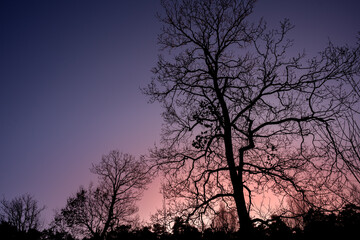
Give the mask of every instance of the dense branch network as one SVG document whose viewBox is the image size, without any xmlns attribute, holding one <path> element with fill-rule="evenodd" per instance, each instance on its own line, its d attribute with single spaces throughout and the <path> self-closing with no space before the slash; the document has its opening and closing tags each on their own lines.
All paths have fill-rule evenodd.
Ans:
<svg viewBox="0 0 360 240">
<path fill-rule="evenodd" d="M 348 201 L 347 188 L 359 181 L 360 168 L 358 132 L 359 108 L 359 43 L 354 47 L 337 47 L 330 43 L 317 57 L 307 60 L 304 54 L 288 57 L 288 50 L 292 45 L 292 41 L 286 39 L 286 35 L 293 27 L 288 20 L 281 21 L 279 29 L 268 31 L 263 20 L 256 24 L 247 23 L 247 18 L 252 12 L 255 1 L 243 0 L 169 1 L 162 1 L 165 12 L 160 18 L 164 25 L 159 38 L 160 46 L 169 50 L 169 55 L 159 57 L 158 65 L 154 68 L 155 80 L 144 90 L 153 100 L 163 104 L 164 127 L 162 137 L 162 148 L 153 148 L 152 157 L 158 167 L 164 171 L 167 180 L 166 191 L 168 198 L 179 198 L 177 205 L 182 205 L 185 214 L 189 216 L 215 211 L 218 201 L 224 201 L 237 210 L 241 226 L 250 226 L 250 213 L 254 196 L 269 192 L 292 198 L 299 198 L 317 207 L 333 209 Z"/>
<path fill-rule="evenodd" d="M 65 232 L 69 231 L 75 236 L 89 236 L 95 239 L 105 239 L 108 233 L 123 224 L 129 223 L 133 220 L 133 216 L 138 210 L 136 203 L 140 198 L 143 192 L 146 188 L 152 177 L 151 170 L 146 164 L 144 160 L 137 160 L 132 156 L 115 150 L 103 156 L 101 162 L 92 166 L 91 172 L 97 175 L 99 179 L 99 183 L 95 186 L 91 183 L 87 190 L 82 186 L 76 194 L 68 199 L 66 206 L 57 213 L 53 224 L 61 233 L 63 227 Z"/>
</svg>

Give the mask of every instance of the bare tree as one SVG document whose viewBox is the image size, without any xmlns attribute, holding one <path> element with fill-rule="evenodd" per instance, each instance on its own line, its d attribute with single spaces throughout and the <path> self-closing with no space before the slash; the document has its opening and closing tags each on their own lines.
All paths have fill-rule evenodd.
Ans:
<svg viewBox="0 0 360 240">
<path fill-rule="evenodd" d="M 353 86 L 359 86 L 359 45 L 338 47 L 330 43 L 318 56 L 307 60 L 304 54 L 286 56 L 293 42 L 285 36 L 294 27 L 285 19 L 277 30 L 267 30 L 264 21 L 252 25 L 246 20 L 253 10 L 255 0 L 162 0 L 164 12 L 160 17 L 163 27 L 159 39 L 160 46 L 165 50 L 169 50 L 169 54 L 160 56 L 154 71 L 155 77 L 144 91 L 153 102 L 160 102 L 164 109 L 163 115 L 164 123 L 161 146 L 151 150 L 151 157 L 159 168 L 164 171 L 167 182 L 166 192 L 169 199 L 177 199 L 177 204 L 189 218 L 215 211 L 220 201 L 235 205 L 242 233 L 250 233 L 252 229 L 251 212 L 254 196 L 270 192 L 275 196 L 299 198 L 319 207 L 330 209 L 339 206 L 344 199 L 345 192 L 353 180 L 349 173 L 358 176 L 359 169 L 355 159 L 342 157 L 341 127 L 345 122 L 352 126 L 357 117 L 347 118 L 350 114 L 355 115 L 359 113 L 359 97 Z"/>
<path fill-rule="evenodd" d="M 335 135 L 333 142 L 342 143 L 338 144 L 337 157 L 342 160 L 349 170 L 352 176 L 359 185 L 360 181 L 360 135 L 359 116 L 359 112 L 354 113 L 353 111 L 348 111 L 350 112 L 344 113 L 343 119 L 337 119 L 340 132 L 336 137 Z M 360 89 L 359 85 L 353 85 L 354 94 L 360 95 Z"/>
<path fill-rule="evenodd" d="M 16 197 L 10 201 L 5 199 L 5 198 L 1 200 L 0 204 L 0 220 L 7 222 L 12 226 L 16 227 L 17 231 L 23 232 L 27 232 L 30 230 L 37 230 L 41 226 L 40 217 L 41 212 L 46 208 L 44 206 L 40 207 L 37 201 L 34 197 L 29 194 L 23 194 L 22 196 Z"/>
<path fill-rule="evenodd" d="M 138 210 L 136 203 L 140 198 L 147 185 L 151 180 L 151 175 L 148 167 L 143 160 L 137 160 L 132 156 L 128 154 L 123 154 L 118 151 L 112 151 L 107 155 L 103 156 L 101 162 L 92 166 L 91 172 L 99 176 L 99 182 L 97 186 L 90 185 L 88 189 L 80 188 L 75 196 L 68 198 L 66 207 L 62 209 L 55 217 L 55 225 L 60 226 L 64 226 L 70 230 L 72 234 L 90 236 L 99 239 L 104 239 L 109 231 L 122 224 L 129 223 L 132 219 L 133 214 Z"/>
<path fill-rule="evenodd" d="M 212 219 L 211 228 L 217 231 L 221 231 L 226 233 L 230 233 L 235 232 L 238 228 L 238 224 L 237 220 L 236 213 L 233 209 L 226 209 L 225 203 L 221 203 L 218 211 L 214 218 Z"/>
</svg>

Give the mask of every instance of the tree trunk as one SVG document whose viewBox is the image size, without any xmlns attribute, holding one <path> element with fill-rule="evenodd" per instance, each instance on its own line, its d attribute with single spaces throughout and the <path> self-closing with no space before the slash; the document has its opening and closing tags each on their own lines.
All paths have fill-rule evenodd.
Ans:
<svg viewBox="0 0 360 240">
<path fill-rule="evenodd" d="M 247 210 L 244 192 L 244 189 L 242 175 L 242 166 L 238 167 L 240 168 L 238 171 L 235 164 L 232 146 L 232 142 L 231 135 L 225 134 L 225 148 L 228 166 L 229 166 L 229 170 L 234 193 L 234 198 L 237 209 L 237 212 L 239 220 L 241 233 L 244 236 L 249 236 L 252 230 L 252 226 L 249 214 Z"/>
<path fill-rule="evenodd" d="M 240 229 L 242 236 L 248 236 L 251 234 L 252 230 L 252 225 L 248 210 L 247 210 L 245 198 L 244 193 L 244 188 L 242 182 L 240 183 L 242 184 L 237 184 L 240 186 L 235 186 L 237 185 L 233 183 L 234 193 L 234 197 L 237 208 L 238 218 L 239 216 Z M 234 189 L 238 188 L 238 190 Z"/>
<path fill-rule="evenodd" d="M 107 221 L 105 223 L 104 228 L 100 236 L 100 239 L 103 240 L 105 239 L 107 231 L 110 226 L 110 222 L 112 221 L 113 217 L 114 208 L 116 200 L 116 190 L 114 186 L 113 191 L 113 193 L 111 202 L 107 217 Z"/>
<path fill-rule="evenodd" d="M 249 236 L 252 230 L 252 226 L 249 214 L 247 210 L 244 192 L 244 188 L 242 175 L 243 163 L 242 153 L 240 153 L 241 157 L 240 158 L 239 168 L 236 167 L 233 150 L 232 135 L 231 123 L 228 109 L 222 93 L 218 85 L 216 76 L 214 78 L 214 87 L 222 110 L 224 130 L 224 139 L 225 151 L 227 162 L 229 169 L 231 181 L 233 188 L 233 192 L 239 220 L 241 232 L 242 236 Z"/>
</svg>

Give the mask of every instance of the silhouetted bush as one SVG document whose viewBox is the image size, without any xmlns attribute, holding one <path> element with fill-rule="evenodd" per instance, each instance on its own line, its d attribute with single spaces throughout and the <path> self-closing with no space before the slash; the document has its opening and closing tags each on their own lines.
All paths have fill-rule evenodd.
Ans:
<svg viewBox="0 0 360 240">
<path fill-rule="evenodd" d="M 201 234 L 197 228 L 193 226 L 192 226 L 188 223 L 183 221 L 180 217 L 176 217 L 175 220 L 175 222 L 173 228 L 173 239 L 178 240 L 194 240 L 201 239 Z"/>
<path fill-rule="evenodd" d="M 326 239 L 351 239 L 355 236 L 358 236 L 360 232 L 360 207 L 353 205 L 347 205 L 340 212 L 329 213 L 318 210 L 310 209 L 303 217 L 304 226 L 303 229 L 289 227 L 280 216 L 275 216 L 255 226 L 251 236 L 249 239 L 254 240 L 293 240 Z M 185 221 L 180 217 L 175 218 L 173 227 L 171 233 L 166 232 L 162 225 L 156 224 L 151 227 L 134 228 L 130 225 L 120 225 L 107 234 L 106 240 L 245 240 L 241 237 L 241 229 L 237 232 L 228 232 L 216 229 L 208 228 L 201 232 L 194 226 Z M 65 233 L 54 232 L 52 228 L 39 232 L 38 230 L 32 229 L 27 232 L 19 231 L 13 226 L 7 222 L 3 221 L 0 224 L 0 239 L 13 240 L 75 240 L 69 233 Z M 95 240 L 95 238 L 91 238 L 90 240 Z"/>
<path fill-rule="evenodd" d="M 27 231 L 21 231 L 17 230 L 17 228 L 9 223 L 4 221 L 2 221 L 0 225 L 0 239 L 9 240 L 40 240 L 42 235 L 42 233 L 35 229 L 30 229 Z"/>
</svg>

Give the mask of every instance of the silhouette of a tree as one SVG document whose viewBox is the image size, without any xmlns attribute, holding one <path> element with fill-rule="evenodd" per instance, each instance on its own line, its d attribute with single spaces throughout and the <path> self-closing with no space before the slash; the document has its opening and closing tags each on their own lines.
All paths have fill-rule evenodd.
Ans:
<svg viewBox="0 0 360 240">
<path fill-rule="evenodd" d="M 290 227 L 283 222 L 281 218 L 277 216 L 273 216 L 269 223 L 267 231 L 268 231 L 268 233 L 269 239 L 286 240 L 287 240 L 291 239 L 292 233 Z"/>
<path fill-rule="evenodd" d="M 212 218 L 211 228 L 216 231 L 220 231 L 226 233 L 230 233 L 234 232 L 238 230 L 237 217 L 235 211 L 232 209 L 226 209 L 226 207 L 224 203 L 220 204 L 220 207 L 213 219 Z"/>
<path fill-rule="evenodd" d="M 342 237 L 346 238 L 350 238 L 356 234 L 358 235 L 360 230 L 359 231 L 360 221 L 360 206 L 357 206 L 352 204 L 348 204 L 343 208 L 338 217 L 337 221 L 343 231 L 342 233 Z"/>
<path fill-rule="evenodd" d="M 201 238 L 201 234 L 198 230 L 198 229 L 186 222 L 180 217 L 176 217 L 174 221 L 173 230 L 173 235 L 175 239 L 180 240 L 184 239 L 189 240 L 194 240 L 199 239 Z"/>
<path fill-rule="evenodd" d="M 166 193 L 168 199 L 180 199 L 177 204 L 190 218 L 213 211 L 220 200 L 236 206 L 242 234 L 249 234 L 253 229 L 250 213 L 255 195 L 271 192 L 276 196 L 289 196 L 328 209 L 340 206 L 345 193 L 353 179 L 349 178 L 348 173 L 359 174 L 359 164 L 352 158 L 343 156 L 342 126 L 354 126 L 355 117 L 359 112 L 359 97 L 354 86 L 359 86 L 359 45 L 338 47 L 330 43 L 317 57 L 306 60 L 304 54 L 288 56 L 288 50 L 294 43 L 285 37 L 293 27 L 287 19 L 281 22 L 279 29 L 267 31 L 265 23 L 251 24 L 247 20 L 254 7 L 255 0 L 162 0 L 164 12 L 160 17 L 163 27 L 159 39 L 160 46 L 165 50 L 169 50 L 169 54 L 160 56 L 157 65 L 154 69 L 155 78 L 144 91 L 153 102 L 160 102 L 164 110 L 163 115 L 164 123 L 161 147 L 155 147 L 150 153 L 157 166 L 164 171 L 167 181 Z"/>
<path fill-rule="evenodd" d="M 27 233 L 31 230 L 38 230 L 41 225 L 40 217 L 41 213 L 46 207 L 40 207 L 38 201 L 34 197 L 29 194 L 23 194 L 22 196 L 16 197 L 10 201 L 5 199 L 5 198 L 0 201 L 0 221 L 5 222 L 16 229 L 16 231 L 21 232 Z"/>
<path fill-rule="evenodd" d="M 105 239 L 107 233 L 123 224 L 131 222 L 131 216 L 138 211 L 136 203 L 140 198 L 144 190 L 151 179 L 151 175 L 147 166 L 144 161 L 138 161 L 132 156 L 127 154 L 123 154 L 118 151 L 112 151 L 107 155 L 103 156 L 101 162 L 92 166 L 91 172 L 99 176 L 99 181 L 96 187 L 90 185 L 88 189 L 80 188 L 75 196 L 68 198 L 66 206 L 55 216 L 55 225 L 60 226 L 64 225 L 76 235 L 79 234 L 92 237 L 96 239 Z"/>
</svg>

